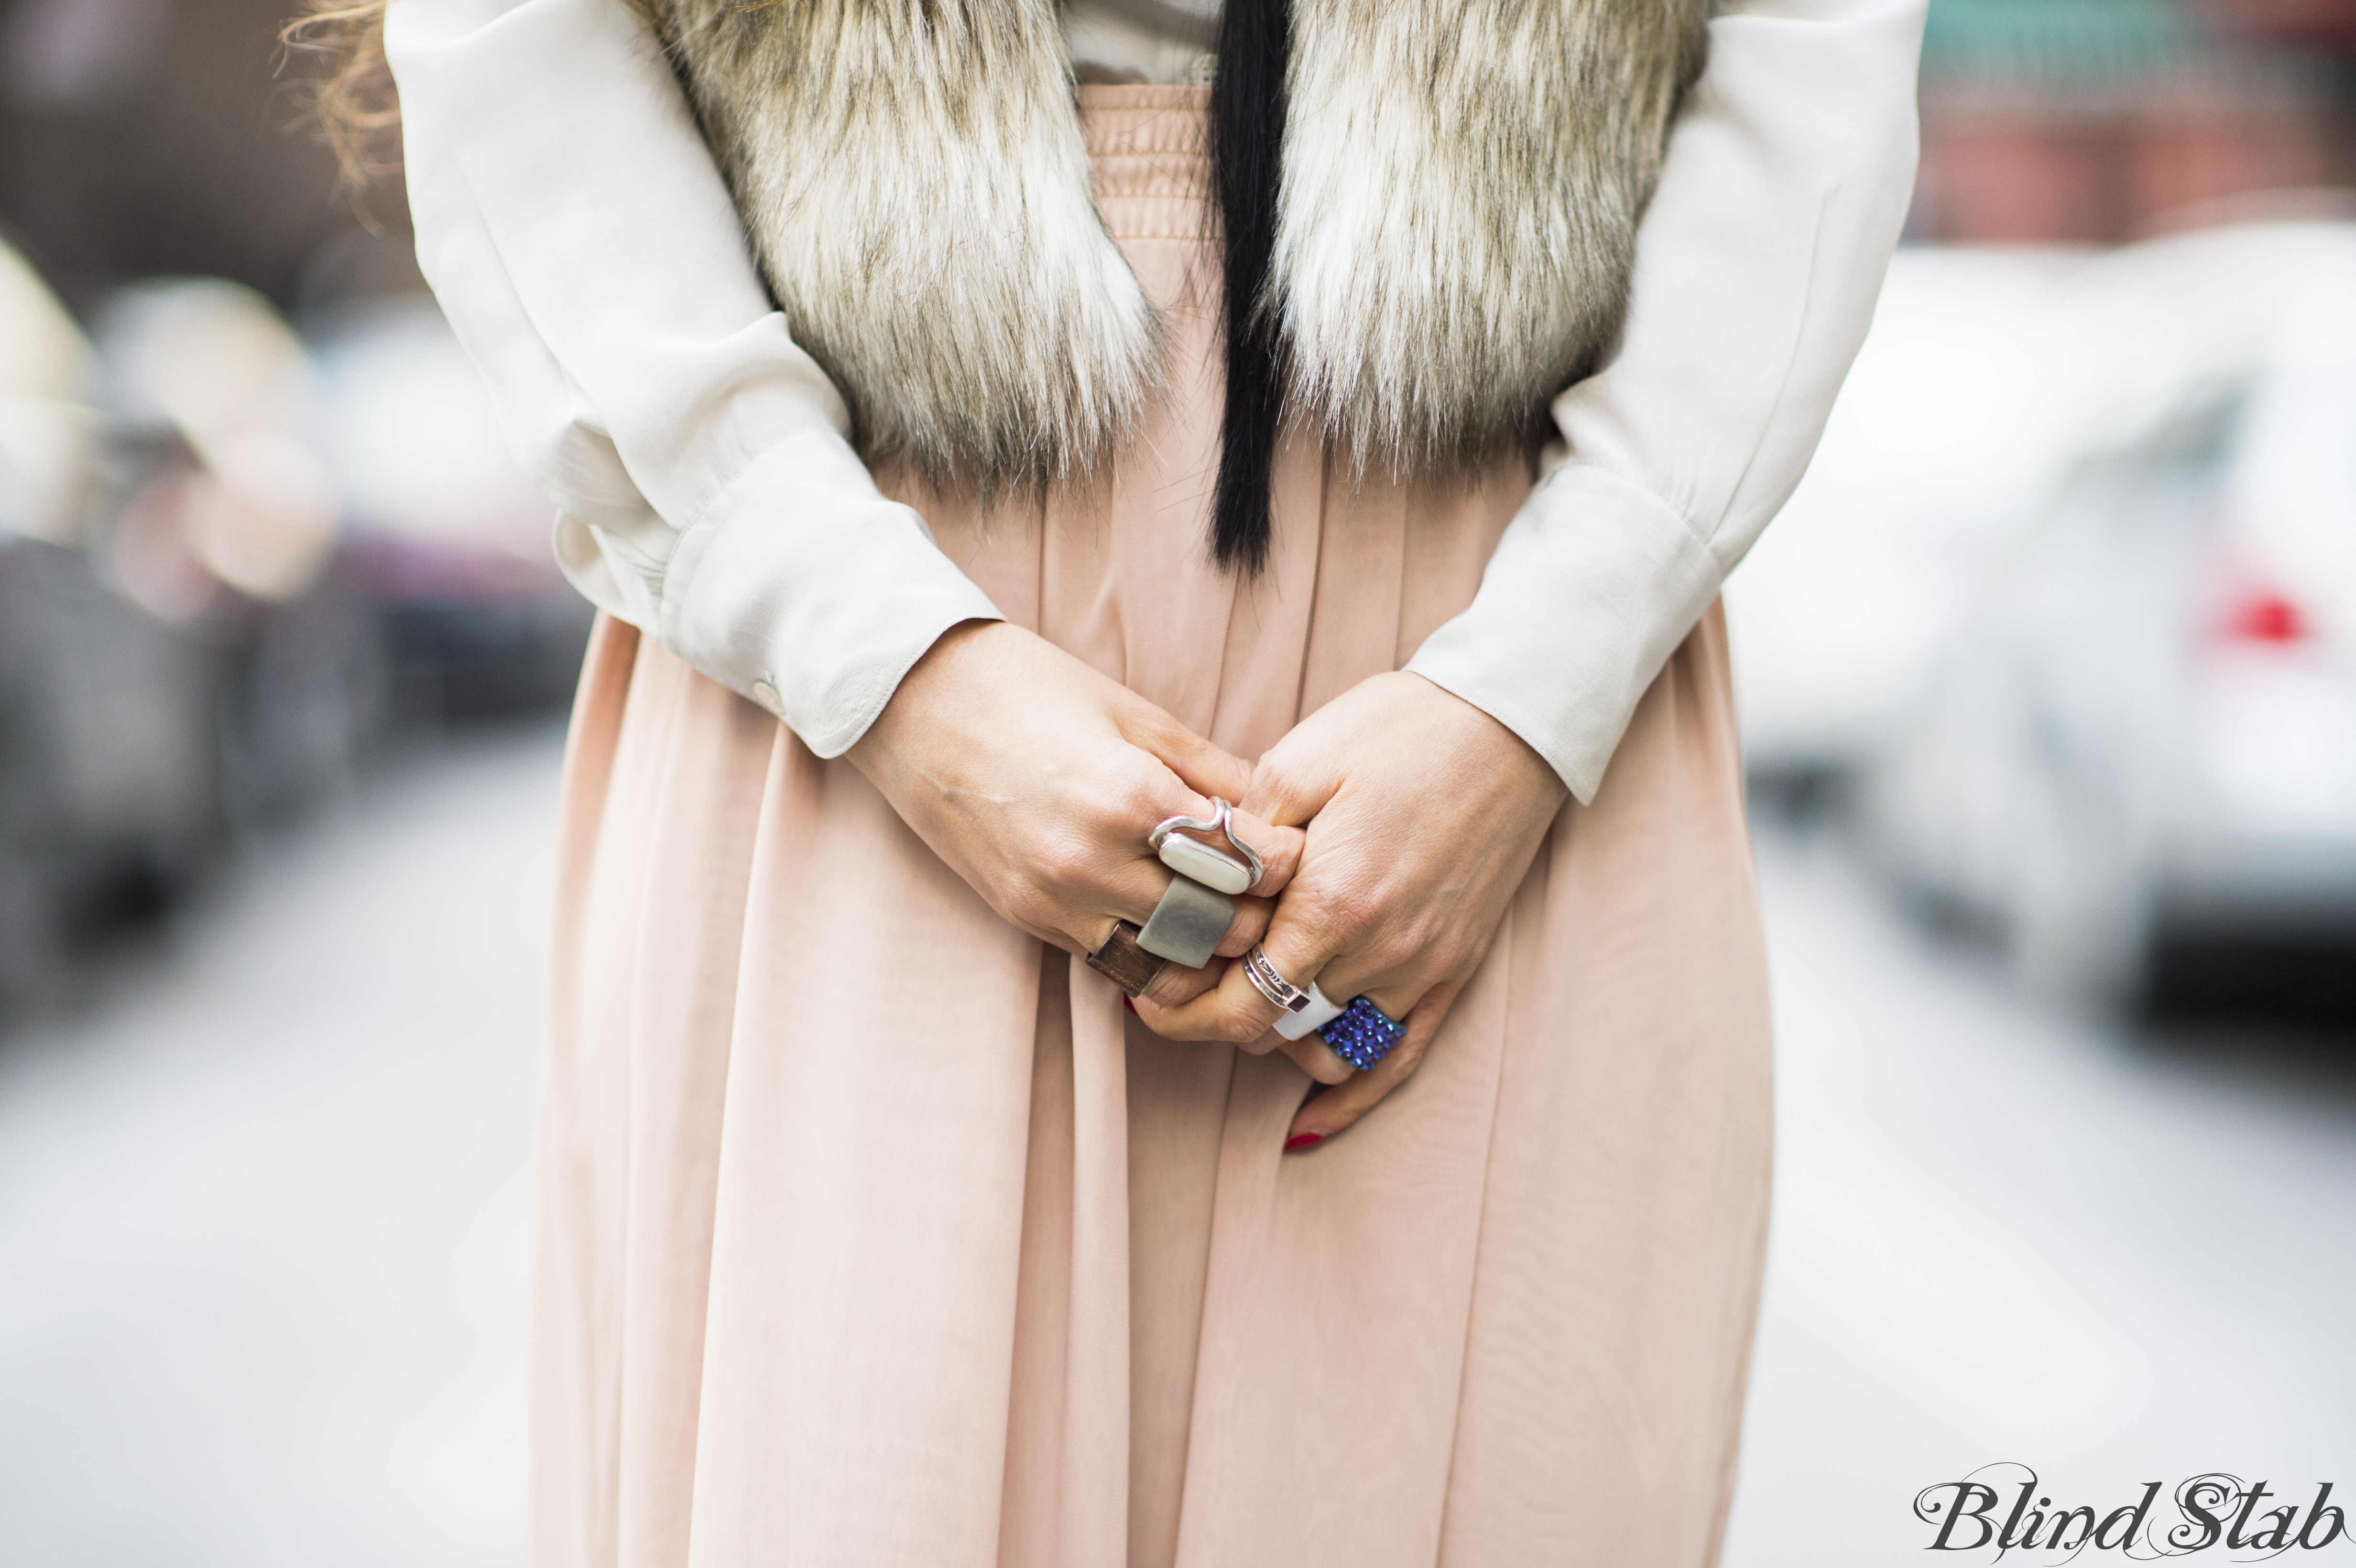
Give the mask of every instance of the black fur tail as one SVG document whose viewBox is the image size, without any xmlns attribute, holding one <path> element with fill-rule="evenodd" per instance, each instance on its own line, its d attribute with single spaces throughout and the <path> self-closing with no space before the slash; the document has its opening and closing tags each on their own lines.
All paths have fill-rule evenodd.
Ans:
<svg viewBox="0 0 2356 1568">
<path fill-rule="evenodd" d="M 1226 384 L 1221 454 L 1214 497 L 1212 541 L 1219 565 L 1255 575 L 1265 566 L 1270 546 L 1270 477 L 1285 396 L 1275 301 L 1263 301 L 1275 239 L 1290 43 L 1290 0 L 1226 0 L 1210 109 L 1210 164 L 1214 192 L 1224 235 Z"/>
</svg>

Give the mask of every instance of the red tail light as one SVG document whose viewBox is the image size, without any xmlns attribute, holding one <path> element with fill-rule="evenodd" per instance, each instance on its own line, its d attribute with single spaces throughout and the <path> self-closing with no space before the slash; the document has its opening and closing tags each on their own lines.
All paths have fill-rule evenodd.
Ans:
<svg viewBox="0 0 2356 1568">
<path fill-rule="evenodd" d="M 2271 588 L 2254 588 L 2241 592 L 2227 603 L 2218 624 L 2219 635 L 2226 640 L 2278 645 L 2306 641 L 2310 632 L 2308 617 L 2297 603 Z"/>
</svg>

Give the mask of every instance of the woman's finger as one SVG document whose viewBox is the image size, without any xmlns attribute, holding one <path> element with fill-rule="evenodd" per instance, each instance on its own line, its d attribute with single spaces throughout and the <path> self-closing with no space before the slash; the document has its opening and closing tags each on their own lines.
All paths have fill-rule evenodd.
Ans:
<svg viewBox="0 0 2356 1568">
<path fill-rule="evenodd" d="M 1202 969 L 1188 969 L 1167 964 L 1140 996 L 1138 1001 L 1151 1003 L 1157 1011 L 1151 1015 L 1140 1008 L 1141 1021 L 1158 1015 L 1160 1009 L 1179 1008 L 1214 989 L 1224 979 L 1229 965 L 1216 962 Z M 1317 1083 L 1329 1085 L 1343 1083 L 1355 1071 L 1339 1057 L 1314 1030 L 1301 1040 L 1287 1040 L 1270 1031 L 1259 1044 L 1270 1042 Z"/>
<path fill-rule="evenodd" d="M 1061 896 L 1082 902 L 1091 914 L 1099 913 L 1143 924 L 1151 916 L 1176 874 L 1153 852 L 1141 833 L 1131 854 L 1114 845 L 1087 853 L 1078 867 L 1077 887 L 1066 886 Z M 1247 950 L 1267 929 L 1273 906 L 1271 895 L 1232 895 L 1236 912 L 1215 951 L 1231 957 Z M 1288 843 L 1280 829 L 1262 829 L 1271 843 L 1279 844 L 1285 858 L 1280 878 L 1288 880 L 1298 859 L 1299 833 L 1292 833 Z M 1282 884 L 1273 861 L 1262 883 Z"/>
<path fill-rule="evenodd" d="M 1237 957 L 1260 940 L 1273 914 L 1274 900 L 1240 895 L 1233 899 L 1234 912 L 1228 927 L 1214 950 L 1214 961 L 1199 969 L 1166 962 L 1138 997 L 1166 1008 L 1187 1003 L 1216 987 L 1227 967 L 1221 960 Z M 1105 875 L 1107 897 L 1090 915 L 1075 923 L 1075 929 L 1059 934 L 1062 944 L 1081 955 L 1094 952 L 1108 938 L 1114 920 L 1144 927 L 1175 875 L 1157 860 L 1141 859 L 1119 866 Z"/>
<path fill-rule="evenodd" d="M 1308 1075 L 1321 1084 L 1334 1085 L 1346 1082 L 1356 1071 L 1334 1052 L 1317 1032 L 1312 1032 L 1298 1040 L 1280 1040 L 1279 1049 Z"/>
<path fill-rule="evenodd" d="M 1294 827 L 1304 827 L 1330 802 L 1342 782 L 1340 772 L 1323 758 L 1303 759 L 1297 756 L 1289 737 L 1255 766 L 1250 790 L 1237 801 L 1258 819 Z"/>
<path fill-rule="evenodd" d="M 1350 1077 L 1310 1099 L 1295 1115 L 1285 1146 L 1290 1151 L 1311 1148 L 1348 1128 L 1416 1072 L 1465 982 L 1451 980 L 1430 987 L 1407 1016 L 1407 1036 L 1376 1066 Z"/>
<path fill-rule="evenodd" d="M 1260 877 L 1248 891 L 1259 898 L 1273 898 L 1284 891 L 1299 868 L 1306 841 L 1306 833 L 1299 827 L 1275 826 L 1237 807 L 1231 815 L 1233 834 L 1259 856 L 1262 865 Z M 1200 836 L 1215 848 L 1231 850 L 1231 847 L 1215 836 Z"/>
<path fill-rule="evenodd" d="M 1270 899 L 1239 898 L 1236 901 L 1236 915 L 1215 950 L 1219 956 L 1232 958 L 1240 956 L 1263 939 L 1272 918 L 1275 903 Z"/>
<path fill-rule="evenodd" d="M 1239 962 L 1227 961 L 1215 986 L 1170 1007 L 1139 998 L 1138 1013 L 1153 1031 L 1173 1040 L 1225 1040 L 1258 1055 L 1275 1042 L 1268 1031 L 1280 1011 L 1250 985 Z"/>
<path fill-rule="evenodd" d="M 1063 874 L 1064 896 L 1095 894 L 1078 901 L 1085 908 L 1143 924 L 1170 884 L 1173 872 L 1151 844 L 1151 832 L 1162 821 L 1174 816 L 1210 821 L 1216 813 L 1209 797 L 1195 795 L 1164 774 L 1171 788 L 1158 792 L 1150 807 L 1151 821 L 1140 813 L 1131 837 L 1125 812 L 1109 821 L 1101 817 L 1087 829 L 1097 842 L 1081 847 Z M 1289 882 L 1300 863 L 1306 836 L 1299 829 L 1280 828 L 1237 814 L 1233 821 L 1236 835 L 1260 858 L 1259 876 L 1237 898 L 1238 916 L 1217 949 L 1229 956 L 1244 952 L 1266 929 L 1270 901 Z M 1237 880 L 1249 874 L 1249 863 L 1221 834 L 1198 832 L 1181 835 L 1213 848 L 1245 868 Z"/>
<path fill-rule="evenodd" d="M 1254 766 L 1200 736 L 1157 706 L 1130 693 L 1113 716 L 1119 731 L 1130 743 L 1154 755 L 1200 795 L 1240 801 L 1251 785 Z"/>
<path fill-rule="evenodd" d="M 1166 1007 L 1203 994 L 1217 983 L 1226 966 L 1216 960 L 1239 956 L 1260 940 L 1272 915 L 1273 901 L 1239 896 L 1232 900 L 1233 912 L 1227 928 L 1214 949 L 1214 961 L 1200 968 L 1189 968 L 1169 962 L 1145 993 Z M 1156 862 L 1148 862 L 1116 875 L 1109 907 L 1100 907 L 1076 923 L 1070 934 L 1076 951 L 1091 952 L 1085 940 L 1092 933 L 1108 933 L 1112 920 L 1125 921 L 1141 928 L 1151 920 L 1154 909 L 1173 880 L 1174 874 Z"/>
<path fill-rule="evenodd" d="M 1205 830 L 1174 830 L 1246 866 L 1248 875 L 1253 857 L 1258 859 L 1257 877 L 1242 890 L 1260 898 L 1273 898 L 1284 890 L 1299 868 L 1307 837 L 1299 827 L 1279 827 L 1248 813 L 1233 809 L 1227 834 Z M 1199 821 L 1212 821 L 1216 814 L 1210 796 L 1191 795 L 1172 796 L 1154 822 L 1142 825 L 1138 835 L 1139 849 L 1150 858 L 1159 859 L 1150 841 L 1151 828 L 1171 816 L 1184 816 Z M 1239 847 L 1248 847 L 1252 855 L 1242 854 Z"/>
<path fill-rule="evenodd" d="M 1260 1054 L 1277 1042 L 1268 1031 L 1283 1011 L 1251 982 L 1242 964 L 1231 964 L 1215 987 L 1181 1005 L 1140 1011 L 1153 1030 L 1173 1040 L 1225 1040 Z M 1340 933 L 1328 928 L 1319 914 L 1304 911 L 1299 894 L 1278 902 L 1262 940 L 1263 950 L 1276 971 L 1297 986 L 1306 987 L 1325 966 L 1340 946 Z"/>
<path fill-rule="evenodd" d="M 1260 940 L 1269 926 L 1275 905 L 1272 893 L 1288 882 L 1300 862 L 1305 835 L 1298 829 L 1280 828 L 1237 815 L 1233 823 L 1236 834 L 1261 858 L 1260 875 L 1252 885 L 1269 892 L 1232 896 L 1233 916 L 1213 952 L 1219 957 L 1237 957 Z M 1135 854 L 1125 858 L 1115 846 L 1098 862 L 1096 906 L 1084 923 L 1092 930 L 1103 928 L 1104 920 L 1119 918 L 1144 927 L 1176 876 L 1150 846 L 1151 828 L 1140 835 Z M 1217 984 L 1225 966 L 1215 963 L 1201 969 L 1189 969 L 1168 964 L 1142 995 L 1166 1007 L 1194 999 Z M 1176 815 L 1208 821 L 1216 814 L 1208 798 L 1175 794 L 1163 797 L 1161 820 Z M 1219 835 L 1188 835 L 1239 859 Z M 1087 932 L 1073 933 L 1075 944 L 1083 941 Z"/>
<path fill-rule="evenodd" d="M 1241 897 L 1235 899 L 1235 913 L 1226 932 L 1215 947 L 1213 961 L 1201 968 L 1190 968 L 1168 962 L 1141 995 L 1164 1008 L 1176 1007 L 1215 988 L 1223 978 L 1227 965 L 1222 960 L 1237 958 L 1259 942 L 1268 926 L 1275 906 L 1272 900 Z M 1141 927 L 1144 917 L 1133 917 Z"/>
<path fill-rule="evenodd" d="M 1223 977 L 1227 965 L 1225 960 L 1215 958 L 1203 968 L 1188 968 L 1167 962 L 1135 1000 L 1163 1008 L 1178 1007 L 1215 988 Z"/>
</svg>

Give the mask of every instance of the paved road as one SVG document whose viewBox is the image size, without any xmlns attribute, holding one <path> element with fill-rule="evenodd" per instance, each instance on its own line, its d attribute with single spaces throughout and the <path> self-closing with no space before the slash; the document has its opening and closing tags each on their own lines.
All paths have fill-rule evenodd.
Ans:
<svg viewBox="0 0 2356 1568">
<path fill-rule="evenodd" d="M 472 748 L 383 785 L 355 812 L 249 871 L 204 911 L 172 953 L 92 1017 L 0 1043 L 0 1564 L 16 1568 L 468 1568 L 522 1563 L 523 1360 L 529 1146 L 556 750 L 545 732 Z"/>
<path fill-rule="evenodd" d="M 1761 849 L 1779 1030 L 1778 1181 L 1771 1256 L 1728 1568 L 1875 1568 L 1906 1562 L 1990 1562 L 1991 1553 L 1921 1555 L 1932 1537 L 1908 1512 L 1918 1490 L 1996 1463 L 2032 1467 L 2058 1503 L 2105 1511 L 2140 1497 L 2144 1483 L 2227 1470 L 2308 1500 L 2323 1479 L 2356 1495 L 2356 1043 L 2216 1028 L 2155 1038 L 2056 1017 L 2020 999 L 1983 960 L 1932 942 L 1899 921 L 1834 846 L 1762 835 Z M 2356 1563 L 2356 1542 L 2290 1559 Z M 2225 1562 L 2222 1546 L 2186 1561 Z"/>
<path fill-rule="evenodd" d="M 556 742 L 545 732 L 474 744 L 414 770 L 247 874 L 89 1016 L 0 1040 L 0 1563 L 11 1568 L 460 1568 L 521 1563 L 522 1363 L 529 1128 Z M 1780 1169 L 1774 1247 L 1728 1568 L 1867 1568 L 1917 1560 L 1927 1535 L 1906 1510 L 1918 1488 L 1998 1460 L 2029 1463 L 2070 1502 L 2130 1500 L 2144 1481 L 2227 1468 L 2297 1490 L 2327 1477 L 2356 1488 L 2356 1040 L 2319 1048 L 2226 1032 L 2145 1040 L 2051 1017 L 2018 1000 L 1976 958 L 1936 946 L 1894 921 L 1834 847 L 1778 835 L 1762 846 L 1783 1042 Z M 2346 1547 L 2297 1559 L 2356 1562 Z"/>
</svg>

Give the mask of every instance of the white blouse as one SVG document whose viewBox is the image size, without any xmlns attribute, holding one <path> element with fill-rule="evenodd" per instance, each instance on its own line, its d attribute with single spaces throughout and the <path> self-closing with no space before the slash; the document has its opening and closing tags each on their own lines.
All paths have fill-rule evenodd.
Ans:
<svg viewBox="0 0 2356 1568">
<path fill-rule="evenodd" d="M 883 496 L 847 441 L 847 411 L 827 376 L 791 339 L 756 276 L 724 185 L 658 45 L 622 0 L 401 0 L 390 8 L 385 44 L 402 96 L 409 187 L 422 268 L 489 386 L 507 437 L 557 506 L 558 560 L 584 595 L 781 718 L 820 757 L 839 756 L 867 730 L 914 662 L 951 625 L 999 613 L 934 542 L 921 517 Z M 1472 604 L 1423 644 L 1408 667 L 1499 719 L 1548 759 L 1579 799 L 1590 799 L 1639 698 L 1801 477 L 1865 328 L 1910 200 L 1916 156 L 1914 80 L 1925 0 L 1741 0 L 1712 25 L 1709 65 L 1675 127 L 1659 187 L 1640 230 L 1628 328 L 1611 364 L 1558 397 L 1541 480 L 1503 537 Z"/>
<path fill-rule="evenodd" d="M 1219 0 L 1063 0 L 1057 14 L 1067 52 L 1078 80 L 1162 84 L 1201 83 L 1210 80 L 1221 10 Z"/>
</svg>

